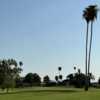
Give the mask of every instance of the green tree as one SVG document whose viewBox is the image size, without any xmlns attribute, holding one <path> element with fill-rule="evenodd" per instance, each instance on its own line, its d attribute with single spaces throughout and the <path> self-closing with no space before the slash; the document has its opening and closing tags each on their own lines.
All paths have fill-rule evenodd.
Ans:
<svg viewBox="0 0 100 100">
<path fill-rule="evenodd" d="M 55 76 L 56 83 L 57 81 L 58 83 L 58 78 L 59 80 L 58 76 Z"/>
<path fill-rule="evenodd" d="M 48 75 L 46 75 L 45 77 L 44 75 L 43 82 L 47 87 L 49 85 L 50 81 L 50 79 Z"/>
<path fill-rule="evenodd" d="M 74 74 L 72 73 L 67 76 L 67 80 L 69 81 L 69 85 L 70 85 L 74 86 L 78 88 L 83 88 L 81 87 L 85 86 L 85 78 L 86 78 L 85 74 L 77 72 L 77 73 Z"/>
<path fill-rule="evenodd" d="M 73 68 L 76 73 L 76 66 L 73 67 Z"/>
<path fill-rule="evenodd" d="M 16 61 L 17 60 L 11 59 L 7 59 L 9 60 L 4 59 L 2 60 L 0 60 L 0 80 L 3 80 L 1 81 L 0 82 L 1 88 L 4 89 L 6 88 L 8 93 L 9 88 L 13 88 L 15 85 L 15 80 L 16 78 L 22 70 L 18 65 Z"/>
<path fill-rule="evenodd" d="M 58 69 L 59 74 L 58 79 L 62 80 L 62 76 L 60 72 L 61 72 L 62 68 L 62 67 L 59 66 Z"/>
<path fill-rule="evenodd" d="M 31 86 L 36 86 L 40 85 L 41 81 L 41 80 L 40 76 L 36 73 L 29 73 L 25 76 L 24 81 L 26 83 L 27 83 Z"/>
<path fill-rule="evenodd" d="M 63 76 L 61 75 L 59 75 L 59 79 L 62 80 Z"/>
</svg>

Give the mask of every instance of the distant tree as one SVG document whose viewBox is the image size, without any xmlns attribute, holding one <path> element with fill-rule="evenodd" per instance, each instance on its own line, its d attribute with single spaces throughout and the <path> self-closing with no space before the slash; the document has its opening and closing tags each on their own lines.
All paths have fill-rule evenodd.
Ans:
<svg viewBox="0 0 100 100">
<path fill-rule="evenodd" d="M 75 72 L 76 74 L 76 66 L 73 67 Z"/>
<path fill-rule="evenodd" d="M 41 84 L 41 80 L 40 76 L 36 73 L 29 73 L 25 76 L 24 81 L 24 82 L 29 84 L 31 86 L 37 86 Z"/>
<path fill-rule="evenodd" d="M 85 86 L 85 81 L 86 75 L 82 73 L 76 73 L 74 77 L 74 86 L 78 88 L 81 88 Z"/>
<path fill-rule="evenodd" d="M 50 82 L 50 78 L 48 75 L 44 76 L 43 81 L 43 83 L 46 85 L 44 86 L 48 86 Z"/>
<path fill-rule="evenodd" d="M 15 85 L 15 80 L 16 78 L 22 70 L 18 65 L 16 61 L 17 60 L 11 59 L 7 59 L 9 60 L 4 59 L 2 60 L 0 60 L 0 80 L 3 80 L 1 81 L 0 82 L 1 88 L 4 89 L 6 88 L 8 93 L 9 88 L 11 88 L 12 86 L 12 89 Z"/>
<path fill-rule="evenodd" d="M 70 80 L 72 80 L 74 78 L 74 74 L 72 73 L 70 74 L 66 77 L 66 78 Z"/>
<path fill-rule="evenodd" d="M 17 77 L 16 80 L 16 88 L 24 87 L 24 77 Z"/>
<path fill-rule="evenodd" d="M 49 83 L 50 81 L 50 79 L 48 75 L 46 75 L 45 77 L 44 75 L 43 82 L 45 83 Z"/>
<path fill-rule="evenodd" d="M 60 76 L 60 72 L 62 69 L 62 67 L 61 68 L 59 65 L 58 70 Z"/>
<path fill-rule="evenodd" d="M 74 70 L 76 70 L 76 66 L 74 66 Z"/>
<path fill-rule="evenodd" d="M 83 73 L 81 73 L 80 69 L 76 72 L 78 73 L 72 73 L 68 75 L 66 81 L 67 79 L 67 83 L 69 80 L 69 85 L 72 85 L 78 88 L 81 88 L 85 86 L 86 75 Z M 88 77 L 88 79 L 91 79 L 89 80 L 94 79 L 94 77 L 91 73 Z M 91 85 L 90 82 L 89 85 Z"/>
<path fill-rule="evenodd" d="M 69 82 L 69 85 L 73 85 L 74 78 L 74 74 L 72 73 L 68 75 L 67 74 L 66 80 L 70 81 Z"/>
<path fill-rule="evenodd" d="M 23 66 L 23 62 L 21 60 L 19 63 L 20 66 Z"/>
<path fill-rule="evenodd" d="M 58 83 L 58 78 L 59 80 L 58 76 L 55 76 L 56 83 L 57 81 Z"/>
<path fill-rule="evenodd" d="M 59 75 L 59 79 L 62 80 L 63 76 L 61 75 Z"/>
<path fill-rule="evenodd" d="M 78 74 L 82 73 L 81 72 L 80 68 L 79 70 L 78 68 Z"/>
<path fill-rule="evenodd" d="M 62 68 L 62 67 L 59 66 L 58 69 L 59 74 L 58 78 L 58 82 L 60 82 L 62 79 L 63 78 L 60 72 L 61 72 Z"/>
<path fill-rule="evenodd" d="M 58 67 L 58 70 L 61 71 L 62 69 L 62 67 Z"/>
<path fill-rule="evenodd" d="M 69 84 L 79 88 L 83 87 L 85 84 L 85 78 L 86 76 L 85 75 L 81 73 L 79 74 L 80 73 L 76 73 L 74 74 L 70 74 L 67 76 L 67 80 L 69 80 Z"/>
</svg>

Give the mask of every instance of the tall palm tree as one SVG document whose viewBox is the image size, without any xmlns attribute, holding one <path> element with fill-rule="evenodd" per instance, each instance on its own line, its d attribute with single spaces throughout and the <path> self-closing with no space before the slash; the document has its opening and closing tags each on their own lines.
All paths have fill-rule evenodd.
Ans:
<svg viewBox="0 0 100 100">
<path fill-rule="evenodd" d="M 85 61 L 86 73 L 86 77 L 87 77 L 88 77 L 90 69 L 90 64 L 91 50 L 92 41 L 93 29 L 93 23 L 96 18 L 97 18 L 97 14 L 98 8 L 97 10 L 97 5 L 91 5 L 86 8 L 85 9 L 83 12 L 83 16 L 87 23 L 87 27 L 86 40 L 86 56 Z M 91 29 L 90 40 L 89 44 L 90 42 L 89 47 L 89 55 L 88 52 L 88 32 L 89 26 L 89 22 L 91 22 Z M 86 85 L 85 89 L 87 92 L 88 88 L 88 82 L 89 84 L 88 80 L 89 82 L 88 78 L 87 78 L 86 79 Z"/>
<path fill-rule="evenodd" d="M 87 29 L 86 34 L 86 48 L 85 61 L 85 67 L 86 79 L 86 83 L 85 90 L 88 90 L 87 85 L 87 65 L 88 53 L 88 36 L 89 24 L 90 20 L 88 16 L 88 9 L 86 7 L 85 10 L 83 12 L 83 17 L 86 21 L 87 25 L 87 27 L 86 31 Z"/>
<path fill-rule="evenodd" d="M 91 51 L 92 42 L 93 32 L 93 23 L 94 21 L 97 17 L 97 11 L 98 13 L 97 5 L 91 5 L 88 7 L 89 11 L 89 16 L 91 23 L 91 33 L 90 38 L 89 51 L 88 64 L 88 75 L 90 72 L 90 65 Z"/>
</svg>

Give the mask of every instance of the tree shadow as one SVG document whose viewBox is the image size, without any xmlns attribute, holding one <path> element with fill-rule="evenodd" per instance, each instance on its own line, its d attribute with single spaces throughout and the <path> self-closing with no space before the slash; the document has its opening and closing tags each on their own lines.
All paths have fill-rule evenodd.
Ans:
<svg viewBox="0 0 100 100">
<path fill-rule="evenodd" d="M 77 90 L 72 89 L 74 90 L 67 89 L 69 90 L 60 90 L 56 89 L 58 90 L 54 89 L 56 90 L 23 90 L 19 91 L 21 90 L 17 91 L 14 91 L 6 93 L 7 92 L 3 93 L 5 92 L 1 93 L 0 94 L 0 95 L 13 94 L 17 94 L 30 93 L 72 93 L 81 92 L 76 89 Z"/>
</svg>

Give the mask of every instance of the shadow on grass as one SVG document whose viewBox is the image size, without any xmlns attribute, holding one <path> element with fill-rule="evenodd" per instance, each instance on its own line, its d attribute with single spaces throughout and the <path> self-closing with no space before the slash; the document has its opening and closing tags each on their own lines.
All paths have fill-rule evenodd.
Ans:
<svg viewBox="0 0 100 100">
<path fill-rule="evenodd" d="M 6 93 L 7 92 L 0 93 L 0 95 L 12 94 L 16 94 L 27 93 L 70 93 L 81 92 L 77 90 L 69 90 L 71 89 L 67 90 L 60 90 L 56 89 L 58 90 L 54 89 L 56 90 L 23 90 L 19 91 L 21 90 L 17 91 L 14 91 Z"/>
</svg>

